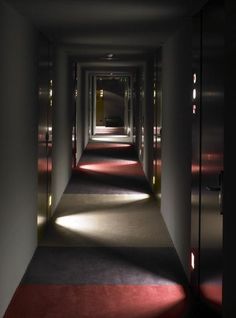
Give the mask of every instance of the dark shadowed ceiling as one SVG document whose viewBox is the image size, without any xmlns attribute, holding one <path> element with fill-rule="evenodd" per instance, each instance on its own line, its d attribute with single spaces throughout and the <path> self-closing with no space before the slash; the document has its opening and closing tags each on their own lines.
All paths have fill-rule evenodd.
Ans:
<svg viewBox="0 0 236 318">
<path fill-rule="evenodd" d="M 111 51 L 116 54 L 130 54 L 141 53 L 159 47 L 181 24 L 183 20 L 199 9 L 206 0 L 5 0 L 26 16 L 44 33 L 52 40 L 65 46 L 76 54 L 77 50 L 86 54 L 93 54 L 96 50 L 100 54 Z"/>
</svg>

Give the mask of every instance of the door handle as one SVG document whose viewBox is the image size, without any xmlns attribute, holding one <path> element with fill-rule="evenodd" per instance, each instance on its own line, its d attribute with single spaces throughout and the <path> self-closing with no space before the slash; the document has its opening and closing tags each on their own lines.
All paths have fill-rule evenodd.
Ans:
<svg viewBox="0 0 236 318">
<path fill-rule="evenodd" d="M 223 214 L 223 206 L 224 188 L 223 175 L 223 171 L 221 171 L 219 175 L 219 185 L 217 186 L 208 186 L 205 188 L 209 191 L 214 192 L 219 192 L 218 198 L 219 202 L 219 206 L 220 214 L 224 215 Z"/>
</svg>

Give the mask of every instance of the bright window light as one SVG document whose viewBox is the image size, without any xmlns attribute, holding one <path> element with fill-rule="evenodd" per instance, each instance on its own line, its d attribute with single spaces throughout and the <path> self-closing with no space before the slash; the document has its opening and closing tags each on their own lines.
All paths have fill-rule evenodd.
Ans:
<svg viewBox="0 0 236 318">
<path fill-rule="evenodd" d="M 193 99 L 196 99 L 197 94 L 196 89 L 193 89 Z"/>
</svg>

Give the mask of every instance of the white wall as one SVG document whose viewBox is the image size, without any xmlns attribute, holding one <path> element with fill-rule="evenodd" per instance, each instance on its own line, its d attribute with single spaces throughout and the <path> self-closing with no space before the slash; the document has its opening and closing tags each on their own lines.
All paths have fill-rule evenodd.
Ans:
<svg viewBox="0 0 236 318">
<path fill-rule="evenodd" d="M 35 250 L 37 242 L 37 130 L 37 86 L 36 69 L 37 65 L 36 56 L 36 31 L 24 18 L 0 1 L 0 41 L 1 45 L 0 54 L 0 147 L 1 151 L 0 162 L 0 284 L 0 317 L 2 317 L 16 289 Z"/>
<path fill-rule="evenodd" d="M 191 68 L 192 62 L 191 58 L 192 54 L 191 49 L 191 22 L 187 21 L 163 46 L 163 90 L 162 155 L 162 178 L 161 191 L 162 195 L 161 206 L 161 211 L 178 254 L 187 275 L 189 275 L 190 249 L 190 240 L 191 192 L 191 94 L 192 76 Z"/>
<path fill-rule="evenodd" d="M 53 117 L 52 121 L 53 131 L 52 164 L 53 165 L 52 176 L 52 210 L 54 211 L 59 202 L 71 175 L 72 165 L 72 94 L 70 82 L 70 77 L 72 77 L 72 72 L 70 75 L 70 67 L 68 57 L 62 49 L 56 47 L 55 54 L 54 77 L 54 83 L 53 94 L 54 98 L 53 107 Z"/>
</svg>

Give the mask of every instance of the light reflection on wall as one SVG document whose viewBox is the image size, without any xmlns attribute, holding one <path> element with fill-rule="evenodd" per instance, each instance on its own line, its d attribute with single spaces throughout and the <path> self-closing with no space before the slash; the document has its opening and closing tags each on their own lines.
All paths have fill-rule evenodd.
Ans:
<svg viewBox="0 0 236 318">
<path fill-rule="evenodd" d="M 192 174 L 198 174 L 200 170 L 200 166 L 197 164 L 192 164 L 191 168 Z"/>
<path fill-rule="evenodd" d="M 207 300 L 214 305 L 220 310 L 222 303 L 222 282 L 216 283 L 218 282 L 206 282 L 200 285 L 200 291 L 203 297 Z"/>
<path fill-rule="evenodd" d="M 203 155 L 202 153 L 202 158 L 203 160 L 218 161 L 222 161 L 223 157 L 223 154 L 215 153 L 204 153 Z"/>
<path fill-rule="evenodd" d="M 37 225 L 39 226 L 43 226 L 41 225 L 45 224 L 46 218 L 45 216 L 39 215 L 37 217 Z"/>
<path fill-rule="evenodd" d="M 161 167 L 161 160 L 153 160 L 153 165 L 156 166 Z"/>
</svg>

